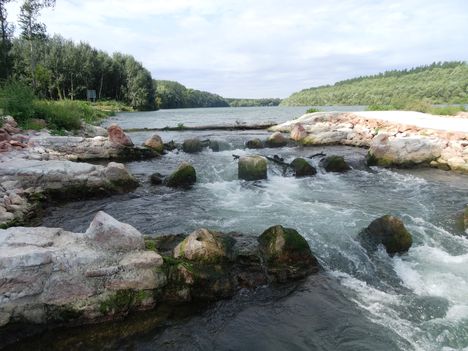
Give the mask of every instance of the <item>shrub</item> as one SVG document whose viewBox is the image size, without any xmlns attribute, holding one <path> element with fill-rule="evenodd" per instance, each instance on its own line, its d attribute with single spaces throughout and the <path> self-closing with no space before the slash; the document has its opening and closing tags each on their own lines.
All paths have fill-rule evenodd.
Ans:
<svg viewBox="0 0 468 351">
<path fill-rule="evenodd" d="M 310 108 L 305 112 L 307 113 L 311 113 L 320 112 L 320 110 L 315 108 Z"/>
<path fill-rule="evenodd" d="M 29 119 L 33 117 L 34 113 L 33 102 L 35 97 L 32 89 L 28 86 L 20 82 L 10 81 L 0 88 L 0 109 L 2 109 L 4 113 L 13 116 L 20 125 L 22 125 Z"/>
<path fill-rule="evenodd" d="M 374 105 L 369 105 L 367 108 L 368 111 L 383 111 L 396 110 L 398 109 L 394 106 L 392 105 L 386 105 L 372 104 Z"/>
<path fill-rule="evenodd" d="M 76 104 L 70 104 L 66 101 L 51 102 L 51 101 L 38 100 L 34 102 L 35 117 L 37 118 L 47 120 L 49 128 L 60 130 L 78 130 L 81 126 L 81 121 L 82 113 Z"/>
<path fill-rule="evenodd" d="M 452 106 L 436 107 L 432 108 L 431 113 L 435 115 L 457 115 L 458 112 L 465 112 L 466 110 L 464 106 L 462 105 L 458 105 L 460 106 Z"/>
</svg>

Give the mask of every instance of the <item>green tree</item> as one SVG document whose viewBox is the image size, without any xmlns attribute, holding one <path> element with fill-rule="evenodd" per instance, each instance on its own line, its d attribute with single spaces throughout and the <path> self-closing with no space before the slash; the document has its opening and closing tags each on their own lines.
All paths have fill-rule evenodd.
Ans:
<svg viewBox="0 0 468 351">
<path fill-rule="evenodd" d="M 11 40 L 13 31 L 11 25 L 8 23 L 7 18 L 6 4 L 12 0 L 0 0 L 0 34 L 1 38 L 0 47 L 0 80 L 4 80 L 8 79 L 11 73 L 12 69 L 12 61 L 11 57 L 10 52 L 12 46 L 12 42 Z"/>
</svg>

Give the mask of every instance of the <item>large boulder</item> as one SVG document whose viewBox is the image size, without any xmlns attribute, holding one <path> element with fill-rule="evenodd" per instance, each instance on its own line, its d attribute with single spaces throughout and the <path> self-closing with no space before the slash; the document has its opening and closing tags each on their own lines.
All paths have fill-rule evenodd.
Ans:
<svg viewBox="0 0 468 351">
<path fill-rule="evenodd" d="M 138 186 L 138 182 L 135 178 L 122 163 L 110 162 L 104 171 L 104 173 L 107 178 L 111 183 L 113 185 L 123 190 L 129 190 Z"/>
<path fill-rule="evenodd" d="M 369 250 L 374 250 L 381 244 L 384 246 L 388 254 L 392 255 L 396 253 L 403 253 L 408 251 L 412 244 L 412 236 L 405 227 L 401 219 L 390 215 L 386 215 L 372 221 L 369 226 L 359 233 L 359 239 L 364 247 Z"/>
<path fill-rule="evenodd" d="M 283 147 L 287 145 L 288 140 L 285 138 L 281 132 L 276 132 L 269 136 L 266 142 L 267 146 L 271 148 Z"/>
<path fill-rule="evenodd" d="M 196 180 L 196 172 L 193 166 L 186 162 L 182 162 L 175 171 L 166 178 L 164 182 L 166 186 L 170 187 L 179 188 L 177 187 L 185 188 L 189 187 L 194 184 L 195 184 Z"/>
<path fill-rule="evenodd" d="M 159 153 L 162 153 L 164 149 L 164 144 L 160 136 L 156 134 L 154 134 L 144 142 L 144 146 L 145 146 Z"/>
<path fill-rule="evenodd" d="M 290 136 L 291 139 L 295 141 L 299 141 L 303 139 L 308 135 L 304 127 L 300 123 L 296 123 L 298 124 L 295 124 L 291 131 Z"/>
<path fill-rule="evenodd" d="M 203 147 L 203 146 L 202 142 L 198 139 L 188 139 L 184 141 L 182 147 L 183 151 L 187 153 L 197 153 L 202 151 Z"/>
<path fill-rule="evenodd" d="M 112 125 L 108 127 L 107 131 L 108 133 L 109 139 L 112 143 L 117 144 L 124 146 L 132 146 L 134 145 L 129 136 L 125 134 L 125 133 L 121 127 L 116 124 L 112 124 Z"/>
<path fill-rule="evenodd" d="M 260 252 L 263 257 L 268 269 L 269 273 L 275 275 L 279 281 L 284 281 L 288 279 L 302 278 L 313 272 L 317 272 L 319 268 L 318 260 L 313 255 L 307 241 L 295 230 L 291 228 L 286 228 L 280 225 L 276 225 L 271 227 L 264 231 L 258 239 Z"/>
<path fill-rule="evenodd" d="M 267 179 L 267 161 L 265 157 L 259 156 L 243 156 L 239 158 L 238 165 L 238 175 L 239 179 L 248 180 L 256 180 Z"/>
<path fill-rule="evenodd" d="M 255 139 L 250 140 L 246 142 L 246 148 L 251 149 L 260 149 L 264 147 L 264 143 L 259 138 L 255 138 Z"/>
<path fill-rule="evenodd" d="M 317 172 L 315 168 L 308 163 L 305 159 L 301 158 L 295 158 L 291 163 L 294 169 L 295 175 L 297 177 L 301 177 L 312 176 L 316 174 Z"/>
<path fill-rule="evenodd" d="M 210 231 L 207 229 L 202 228 L 196 230 L 193 232 L 179 244 L 174 248 L 174 258 L 184 258 L 191 261 L 210 262 L 212 263 L 230 259 L 232 258 L 232 247 L 234 243 L 232 238 L 228 237 L 216 232 Z"/>
<path fill-rule="evenodd" d="M 349 165 L 345 161 L 343 156 L 332 155 L 327 157 L 321 161 L 321 163 L 324 168 L 327 172 L 345 172 L 351 169 Z"/>
<path fill-rule="evenodd" d="M 143 250 L 145 247 L 143 235 L 139 231 L 129 224 L 122 223 L 112 217 L 103 211 L 99 211 L 95 216 L 87 230 L 85 235 L 89 242 L 104 249 L 116 251 L 122 251 Z"/>
</svg>

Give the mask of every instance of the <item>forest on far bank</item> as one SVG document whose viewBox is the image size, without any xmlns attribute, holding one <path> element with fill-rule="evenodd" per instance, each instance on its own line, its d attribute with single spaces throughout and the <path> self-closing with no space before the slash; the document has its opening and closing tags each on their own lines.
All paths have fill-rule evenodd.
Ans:
<svg viewBox="0 0 468 351">
<path fill-rule="evenodd" d="M 302 90 L 293 94 L 282 101 L 281 105 L 290 106 L 359 105 L 399 105 L 402 100 L 423 101 L 433 104 L 468 104 L 468 63 L 461 61 L 453 61 L 451 62 L 438 62 L 410 69 L 388 71 L 376 75 L 359 77 L 338 82 L 333 85 L 320 86 Z"/>
</svg>

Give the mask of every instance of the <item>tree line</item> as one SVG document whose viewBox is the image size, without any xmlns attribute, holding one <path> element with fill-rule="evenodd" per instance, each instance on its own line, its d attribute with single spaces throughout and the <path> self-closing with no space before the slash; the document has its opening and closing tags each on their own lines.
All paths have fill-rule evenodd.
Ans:
<svg viewBox="0 0 468 351">
<path fill-rule="evenodd" d="M 381 104 L 394 105 L 404 100 L 423 100 L 433 104 L 468 104 L 468 63 L 460 61 L 451 62 L 439 62 L 406 70 L 394 70 L 371 76 L 359 77 L 338 82 L 333 85 L 329 85 L 306 89 L 295 93 L 286 99 L 282 101 L 282 105 L 299 105 L 310 106 L 333 105 L 366 105 Z"/>
</svg>

